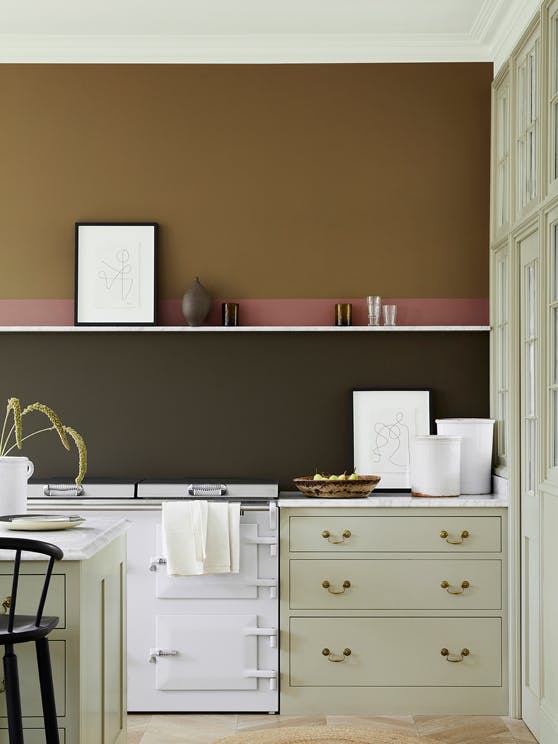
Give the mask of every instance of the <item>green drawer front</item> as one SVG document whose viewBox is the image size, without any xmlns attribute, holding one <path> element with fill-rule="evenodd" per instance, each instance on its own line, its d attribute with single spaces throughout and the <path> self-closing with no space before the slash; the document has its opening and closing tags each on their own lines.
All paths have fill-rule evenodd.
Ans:
<svg viewBox="0 0 558 744">
<path fill-rule="evenodd" d="M 290 686 L 345 687 L 355 686 L 404 687 L 410 686 L 455 687 L 498 686 L 502 685 L 501 662 L 501 618 L 407 618 L 393 617 L 371 618 L 336 618 L 298 617 L 290 619 Z M 464 647 L 471 653 L 454 664 L 448 658 L 460 658 Z M 440 654 L 445 647 L 451 653 L 450 657 Z M 324 650 L 328 650 L 330 655 L 324 655 Z"/>
<path fill-rule="evenodd" d="M 22 708 L 22 716 L 27 717 L 42 717 L 42 708 L 35 647 L 35 643 L 23 643 L 15 646 L 15 652 L 17 657 Z M 55 692 L 56 707 L 58 716 L 64 716 L 66 712 L 65 687 L 65 641 L 59 640 L 49 640 L 49 645 Z M 0 699 L 0 717 L 5 719 L 6 711 L 5 694 L 1 694 Z M 5 720 L 0 723 L 5 724 Z"/>
<path fill-rule="evenodd" d="M 32 614 L 36 613 L 44 581 L 44 574 L 39 571 L 37 574 L 21 573 L 19 578 L 17 606 L 16 610 L 18 614 Z M 65 576 L 60 574 L 52 574 L 44 612 L 45 616 L 59 616 L 59 621 L 57 628 L 66 628 L 65 591 Z M 0 573 L 0 603 L 11 594 L 12 578 L 12 573 Z"/>
<path fill-rule="evenodd" d="M 44 731 L 40 729 L 36 729 L 24 728 L 23 731 L 25 744 L 46 744 L 46 740 Z M 9 744 L 9 737 L 7 729 L 0 729 L 0 744 Z M 60 744 L 65 744 L 66 741 L 64 729 L 59 729 Z"/>
<path fill-rule="evenodd" d="M 331 610 L 365 609 L 378 610 L 470 610 L 482 609 L 496 610 L 501 608 L 501 560 L 436 559 L 337 559 L 293 559 L 289 560 L 290 580 L 290 608 L 296 610 L 308 609 Z"/>
<path fill-rule="evenodd" d="M 501 548 L 501 518 L 496 516 L 484 517 L 458 515 L 442 516 L 291 516 L 289 522 L 289 543 L 291 552 L 328 552 L 337 553 L 367 551 L 394 552 L 441 552 L 454 554 L 476 552 L 499 552 Z"/>
</svg>

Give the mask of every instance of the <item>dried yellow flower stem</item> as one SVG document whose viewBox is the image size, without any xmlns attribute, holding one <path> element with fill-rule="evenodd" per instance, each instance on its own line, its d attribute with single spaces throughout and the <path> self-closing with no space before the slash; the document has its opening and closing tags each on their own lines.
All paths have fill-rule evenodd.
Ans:
<svg viewBox="0 0 558 744">
<path fill-rule="evenodd" d="M 22 445 L 22 414 L 21 407 L 19 399 L 13 397 L 8 400 L 7 413 L 11 410 L 13 411 L 14 422 L 16 442 L 18 448 L 21 449 Z"/>
<path fill-rule="evenodd" d="M 22 413 L 19 399 L 13 397 L 8 399 L 4 421 L 0 438 L 0 456 L 5 454 L 3 451 L 15 429 L 16 446 L 21 450 L 22 442 L 22 426 L 21 419 Z M 12 410 L 14 422 L 7 435 L 4 440 L 5 431 L 7 423 L 9 419 L 9 415 Z"/>
<path fill-rule="evenodd" d="M 87 467 L 87 451 L 85 443 L 83 439 L 79 433 L 71 427 L 67 426 L 64 426 L 64 431 L 68 433 L 74 441 L 78 450 L 79 458 L 79 471 L 75 481 L 76 485 L 79 485 L 82 481 L 85 475 Z"/>
<path fill-rule="evenodd" d="M 68 434 L 77 446 L 79 458 L 79 471 L 75 481 L 78 486 L 85 476 L 87 465 L 87 451 L 85 443 L 80 434 L 74 428 L 63 425 L 58 415 L 52 409 L 45 405 L 37 402 L 29 405 L 22 410 L 19 399 L 11 397 L 8 401 L 2 431 L 0 435 L 0 456 L 6 456 L 15 448 L 21 449 L 23 441 L 46 431 L 56 431 L 64 447 L 68 450 L 71 449 Z M 48 418 L 52 426 L 37 431 L 22 437 L 22 417 L 34 411 L 41 412 Z M 9 414 L 13 411 L 14 422 L 7 435 L 5 435 Z M 15 431 L 15 443 L 8 447 L 9 441 Z"/>
<path fill-rule="evenodd" d="M 33 411 L 38 411 L 44 414 L 49 419 L 56 430 L 64 447 L 68 450 L 70 449 L 70 445 L 64 429 L 64 427 L 58 415 L 49 407 L 43 404 L 37 402 L 26 406 L 21 415 L 25 415 Z"/>
</svg>

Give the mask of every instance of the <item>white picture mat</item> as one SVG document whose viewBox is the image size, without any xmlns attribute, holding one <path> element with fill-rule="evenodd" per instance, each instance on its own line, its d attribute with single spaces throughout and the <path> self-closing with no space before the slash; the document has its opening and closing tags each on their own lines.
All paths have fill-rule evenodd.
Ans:
<svg viewBox="0 0 558 744">
<path fill-rule="evenodd" d="M 154 321 L 155 281 L 155 263 L 154 259 L 155 241 L 155 227 L 151 225 L 78 225 L 78 236 L 77 319 L 81 323 L 148 323 Z"/>
<path fill-rule="evenodd" d="M 369 391 L 353 391 L 353 425 L 354 463 L 357 473 L 365 475 L 379 475 L 382 479 L 377 488 L 384 489 L 411 488 L 411 465 L 414 447 L 414 440 L 417 435 L 425 435 L 430 433 L 429 390 L 371 390 Z"/>
</svg>

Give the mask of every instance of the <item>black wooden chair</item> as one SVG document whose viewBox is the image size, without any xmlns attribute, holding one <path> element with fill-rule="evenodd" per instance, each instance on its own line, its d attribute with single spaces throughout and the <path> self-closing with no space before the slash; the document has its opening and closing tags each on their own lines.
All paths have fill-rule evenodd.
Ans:
<svg viewBox="0 0 558 744">
<path fill-rule="evenodd" d="M 17 658 L 14 652 L 14 645 L 30 641 L 35 641 L 45 731 L 47 744 L 59 744 L 58 728 L 48 640 L 47 635 L 58 625 L 59 617 L 42 617 L 54 563 L 63 557 L 63 551 L 55 545 L 37 540 L 18 538 L 0 537 L 0 550 L 15 551 L 13 578 L 8 614 L 0 616 L 0 643 L 5 649 L 3 661 L 9 736 L 9 744 L 24 744 Z M 36 615 L 24 615 L 16 614 L 17 595 L 22 551 L 48 556 L 49 560 Z"/>
</svg>

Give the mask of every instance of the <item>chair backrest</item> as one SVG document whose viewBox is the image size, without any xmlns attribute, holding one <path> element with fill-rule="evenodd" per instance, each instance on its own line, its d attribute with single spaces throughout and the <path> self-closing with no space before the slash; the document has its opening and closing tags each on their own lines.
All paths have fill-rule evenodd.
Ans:
<svg viewBox="0 0 558 744">
<path fill-rule="evenodd" d="M 44 555 L 49 557 L 41 594 L 35 619 L 35 626 L 40 625 L 51 577 L 54 561 L 62 559 L 64 553 L 59 547 L 49 543 L 37 540 L 14 537 L 0 537 L 0 550 L 6 550 L 15 551 L 14 568 L 9 608 L 8 631 L 12 633 L 14 622 L 22 551 Z"/>
</svg>

